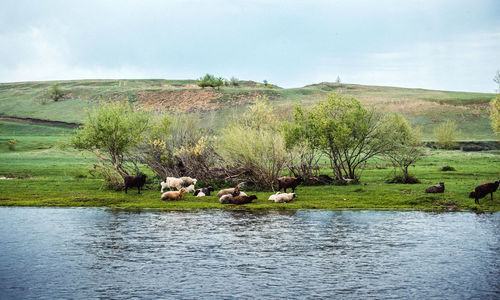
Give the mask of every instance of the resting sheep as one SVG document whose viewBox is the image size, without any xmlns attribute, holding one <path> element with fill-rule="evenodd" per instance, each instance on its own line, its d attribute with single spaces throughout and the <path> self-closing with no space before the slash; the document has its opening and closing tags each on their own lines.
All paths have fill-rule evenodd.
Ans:
<svg viewBox="0 0 500 300">
<path fill-rule="evenodd" d="M 475 187 L 475 190 L 470 193 L 469 198 L 474 198 L 476 204 L 479 204 L 479 199 L 484 197 L 488 194 L 491 194 L 491 200 L 493 200 L 493 192 L 495 192 L 498 188 L 500 184 L 500 181 L 496 181 L 494 182 L 489 182 L 484 184 L 478 185 L 479 186 Z"/>
<path fill-rule="evenodd" d="M 275 199 L 274 200 L 275 203 L 286 203 L 291 201 L 298 196 L 294 193 L 284 193 L 282 194 L 276 195 Z"/>
<path fill-rule="evenodd" d="M 124 176 L 125 192 L 126 194 L 129 187 L 136 187 L 138 188 L 138 192 L 140 195 L 140 190 L 143 185 L 145 184 L 146 176 L 145 174 L 142 174 L 138 176 Z"/>
<path fill-rule="evenodd" d="M 278 190 L 279 192 L 282 188 L 285 193 L 287 188 L 292 188 L 292 192 L 295 192 L 295 189 L 303 180 L 301 176 L 296 176 L 298 177 L 281 177 L 277 179 L 278 183 Z"/>
<path fill-rule="evenodd" d="M 445 188 L 444 183 L 445 182 L 442 182 L 438 184 L 440 185 L 435 185 L 427 187 L 425 191 L 425 193 L 444 193 Z"/>
<path fill-rule="evenodd" d="M 268 199 L 268 200 L 273 201 L 275 201 L 276 197 L 282 193 L 278 191 L 276 194 L 271 195 Z"/>
<path fill-rule="evenodd" d="M 225 195 L 219 200 L 221 204 L 233 204 L 240 205 L 250 203 L 255 199 L 257 199 L 257 197 L 256 195 L 246 196 L 248 195 L 243 195 L 233 196 L 228 194 L 226 195 Z"/>
<path fill-rule="evenodd" d="M 192 184 L 185 188 L 186 192 L 187 193 L 191 193 L 195 191 L 195 186 Z"/>
<path fill-rule="evenodd" d="M 203 188 L 195 190 L 194 195 L 194 196 L 199 197 L 210 196 L 210 193 L 214 191 L 213 187 L 211 186 L 207 187 L 209 188 Z"/>
<path fill-rule="evenodd" d="M 162 200 L 179 200 L 183 198 L 185 192 L 186 192 L 185 188 L 182 188 L 178 191 L 169 191 L 162 194 L 161 199 Z"/>
<path fill-rule="evenodd" d="M 235 188 L 231 188 L 220 190 L 217 195 L 219 198 L 223 196 L 228 194 L 232 194 L 236 192 L 239 192 L 240 187 L 244 184 L 240 183 Z"/>
</svg>

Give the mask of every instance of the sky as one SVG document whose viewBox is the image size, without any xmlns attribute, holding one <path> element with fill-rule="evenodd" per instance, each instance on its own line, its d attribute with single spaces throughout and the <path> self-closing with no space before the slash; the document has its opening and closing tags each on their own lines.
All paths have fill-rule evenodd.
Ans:
<svg viewBox="0 0 500 300">
<path fill-rule="evenodd" d="M 132 79 L 136 78 L 195 79 L 209 73 L 227 78 L 234 77 L 243 80 L 266 81 L 284 87 L 298 87 L 319 82 L 340 80 L 345 83 L 408 87 L 444 90 L 494 92 L 498 87 L 492 79 L 500 68 L 500 0 L 432 0 L 324 1 L 320 0 L 298 1 L 242 1 L 204 0 L 182 1 L 154 0 L 42 1 L 2 0 L 0 12 L 0 82 L 61 80 L 78 79 Z"/>
</svg>

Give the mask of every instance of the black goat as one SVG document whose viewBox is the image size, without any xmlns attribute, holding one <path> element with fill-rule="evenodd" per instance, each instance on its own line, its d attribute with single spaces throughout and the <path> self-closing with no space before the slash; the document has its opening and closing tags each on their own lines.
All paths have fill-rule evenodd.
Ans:
<svg viewBox="0 0 500 300">
<path fill-rule="evenodd" d="M 143 185 L 144 185 L 146 180 L 146 175 L 144 174 L 142 174 L 138 176 L 124 176 L 125 189 L 125 193 L 127 193 L 127 189 L 132 187 L 136 187 L 138 188 L 138 192 L 140 195 L 140 190 Z"/>
</svg>

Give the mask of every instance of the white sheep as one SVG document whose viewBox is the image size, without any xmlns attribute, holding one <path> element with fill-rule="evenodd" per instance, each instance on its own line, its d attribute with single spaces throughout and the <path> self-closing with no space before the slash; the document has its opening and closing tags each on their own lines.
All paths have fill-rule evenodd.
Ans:
<svg viewBox="0 0 500 300">
<path fill-rule="evenodd" d="M 268 200 L 273 201 L 275 201 L 278 194 L 279 195 L 282 193 L 278 191 L 277 193 L 270 196 Z"/>
<path fill-rule="evenodd" d="M 184 186 L 195 185 L 196 185 L 197 181 L 198 180 L 190 177 L 180 177 L 180 178 L 183 182 Z"/>
<path fill-rule="evenodd" d="M 294 193 L 285 193 L 281 194 L 275 195 L 276 196 L 274 200 L 275 203 L 286 203 L 291 201 L 292 199 L 297 197 L 298 196 Z"/>
<path fill-rule="evenodd" d="M 170 190 L 173 188 L 180 190 L 183 186 L 183 180 L 179 178 L 172 177 L 168 177 L 164 180 L 166 181 L 161 182 L 161 192 L 163 193 L 165 188 L 167 188 Z"/>
<path fill-rule="evenodd" d="M 195 191 L 195 187 L 194 184 L 193 184 L 189 185 L 189 186 L 185 188 L 187 194 L 188 193 L 193 193 Z"/>
</svg>

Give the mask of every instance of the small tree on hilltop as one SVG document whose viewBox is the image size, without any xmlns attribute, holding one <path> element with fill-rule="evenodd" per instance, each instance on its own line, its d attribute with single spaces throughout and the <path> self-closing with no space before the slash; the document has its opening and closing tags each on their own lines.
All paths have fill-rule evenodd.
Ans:
<svg viewBox="0 0 500 300">
<path fill-rule="evenodd" d="M 437 144 L 439 148 L 448 150 L 453 149 L 458 146 L 457 139 L 457 135 L 461 134 L 457 127 L 456 122 L 452 121 L 447 121 L 437 126 L 434 130 L 434 135 L 437 141 Z"/>
<path fill-rule="evenodd" d="M 387 133 L 387 139 L 391 140 L 391 145 L 384 154 L 392 163 L 395 169 L 395 180 L 397 177 L 396 170 L 399 168 L 403 175 L 402 183 L 418 183 L 418 180 L 411 176 L 408 171 L 409 166 L 414 165 L 417 161 L 421 159 L 424 154 L 424 150 L 423 150 L 420 131 L 412 128 L 410 126 L 402 115 L 394 113 L 386 116 L 383 121 L 383 126 L 387 127 L 383 130 Z"/>
</svg>

